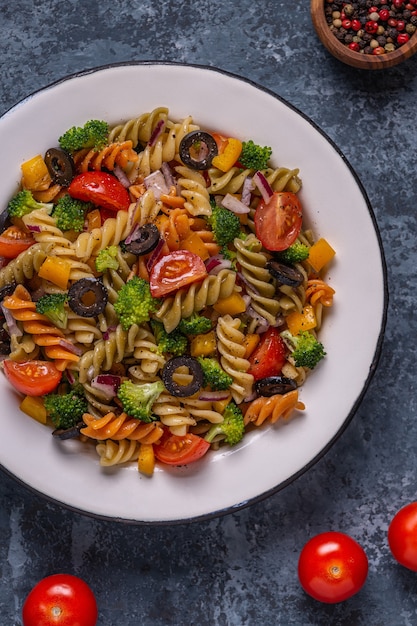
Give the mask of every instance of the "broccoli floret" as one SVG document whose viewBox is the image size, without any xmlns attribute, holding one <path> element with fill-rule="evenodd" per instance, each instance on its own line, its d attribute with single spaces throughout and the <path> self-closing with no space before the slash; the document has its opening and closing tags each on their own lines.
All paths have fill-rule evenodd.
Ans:
<svg viewBox="0 0 417 626">
<path fill-rule="evenodd" d="M 179 330 L 186 335 L 193 335 L 204 334 L 211 330 L 212 326 L 212 322 L 208 318 L 197 313 L 193 313 L 190 317 L 181 319 L 179 326 Z"/>
<path fill-rule="evenodd" d="M 224 246 L 233 241 L 235 238 L 240 236 L 241 230 L 241 225 L 238 216 L 231 211 L 225 208 L 216 205 L 214 201 L 211 202 L 212 210 L 212 214 L 208 217 L 208 221 L 212 229 L 215 241 L 219 246 Z"/>
<path fill-rule="evenodd" d="M 318 341 L 313 334 L 307 331 L 302 331 L 297 335 L 294 336 L 288 329 L 280 333 L 281 336 L 292 351 L 292 356 L 297 367 L 306 367 L 312 370 L 326 354 L 323 344 Z"/>
<path fill-rule="evenodd" d="M 80 233 L 84 227 L 85 215 L 91 204 L 71 197 L 68 193 L 60 197 L 53 210 L 52 216 L 56 219 L 57 225 L 58 228 L 63 231 L 73 230 Z"/>
<path fill-rule="evenodd" d="M 216 436 L 220 435 L 224 435 L 224 441 L 231 446 L 235 445 L 240 442 L 243 437 L 245 429 L 243 414 L 237 405 L 232 400 L 225 409 L 223 415 L 224 419 L 223 422 L 213 425 L 206 434 L 205 440 L 211 443 Z"/>
<path fill-rule="evenodd" d="M 131 417 L 149 423 L 157 419 L 151 412 L 153 404 L 164 389 L 164 385 L 161 381 L 157 381 L 150 383 L 136 384 L 129 380 L 124 380 L 121 384 L 118 390 L 117 395 L 122 404 L 123 411 Z"/>
<path fill-rule="evenodd" d="M 302 243 L 297 241 L 286 249 L 278 252 L 274 253 L 274 257 L 279 261 L 284 263 L 291 264 L 299 263 L 306 260 L 309 255 L 309 247 Z"/>
<path fill-rule="evenodd" d="M 68 299 L 67 293 L 53 293 L 51 294 L 47 294 L 41 297 L 36 303 L 36 311 L 48 317 L 56 327 L 64 329 L 67 326 L 68 312 L 65 306 Z"/>
<path fill-rule="evenodd" d="M 66 131 L 58 140 L 60 147 L 70 153 L 71 153 L 84 148 L 93 148 L 97 150 L 101 149 L 108 141 L 109 126 L 106 122 L 99 120 L 90 120 L 82 127 L 73 127 Z"/>
<path fill-rule="evenodd" d="M 267 168 L 269 159 L 270 159 L 273 150 L 269 147 L 263 147 L 255 143 L 251 140 L 242 143 L 242 150 L 239 161 L 244 167 L 257 170 L 263 170 Z"/>
<path fill-rule="evenodd" d="M 118 247 L 115 245 L 111 245 L 106 248 L 102 249 L 96 257 L 95 264 L 97 272 L 102 273 L 109 269 L 117 270 L 119 267 L 119 262 L 117 258 L 118 252 Z"/>
<path fill-rule="evenodd" d="M 44 402 L 47 413 L 58 430 L 71 428 L 82 421 L 82 416 L 88 409 L 87 401 L 84 395 L 72 391 L 65 394 L 49 394 L 45 396 Z"/>
<path fill-rule="evenodd" d="M 114 307 L 124 330 L 128 330 L 133 324 L 139 324 L 149 321 L 151 313 L 155 312 L 160 305 L 160 300 L 153 298 L 150 291 L 149 283 L 145 280 L 137 276 L 135 276 L 124 285 L 123 285 L 118 294 Z"/>
<path fill-rule="evenodd" d="M 182 356 L 186 352 L 188 344 L 187 339 L 178 328 L 169 333 L 167 333 L 162 323 L 152 319 L 151 324 L 159 352 L 163 354 L 168 353 L 174 356 Z"/>
<path fill-rule="evenodd" d="M 9 201 L 8 208 L 9 218 L 20 218 L 36 209 L 46 208 L 49 213 L 53 208 L 53 203 L 42 203 L 35 200 L 31 191 L 27 190 L 21 190 Z"/>
<path fill-rule="evenodd" d="M 233 378 L 224 371 L 216 359 L 205 357 L 198 357 L 197 359 L 201 366 L 203 371 L 203 386 L 209 386 L 214 390 L 227 390 L 233 382 Z"/>
</svg>

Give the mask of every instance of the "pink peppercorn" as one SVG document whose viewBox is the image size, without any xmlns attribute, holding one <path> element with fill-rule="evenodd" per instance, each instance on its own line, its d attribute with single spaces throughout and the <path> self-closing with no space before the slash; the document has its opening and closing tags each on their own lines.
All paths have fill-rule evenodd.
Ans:
<svg viewBox="0 0 417 626">
<path fill-rule="evenodd" d="M 379 12 L 379 18 L 383 21 L 388 21 L 390 16 L 389 10 L 387 9 L 381 9 Z"/>
<path fill-rule="evenodd" d="M 365 31 L 370 34 L 375 34 L 378 29 L 378 25 L 377 22 L 371 20 L 365 23 Z"/>
<path fill-rule="evenodd" d="M 351 28 L 351 20 L 345 19 L 343 20 L 342 21 L 342 27 L 348 30 Z"/>
<path fill-rule="evenodd" d="M 400 33 L 397 37 L 397 43 L 400 45 L 402 45 L 408 42 L 410 38 L 408 34 L 406 33 Z"/>
<path fill-rule="evenodd" d="M 393 6 L 398 9 L 400 9 L 404 3 L 404 0 L 393 0 Z"/>
<path fill-rule="evenodd" d="M 380 55 L 385 54 L 385 50 L 384 48 L 385 47 L 379 46 L 375 48 L 374 48 L 372 52 L 373 55 Z"/>
<path fill-rule="evenodd" d="M 358 43 L 356 42 L 352 42 L 348 44 L 348 48 L 356 52 L 358 52 L 360 51 L 360 47 Z"/>
<path fill-rule="evenodd" d="M 353 21 L 352 19 L 351 26 L 352 30 L 356 31 L 355 32 L 359 31 L 362 27 L 360 20 L 354 19 Z"/>
</svg>

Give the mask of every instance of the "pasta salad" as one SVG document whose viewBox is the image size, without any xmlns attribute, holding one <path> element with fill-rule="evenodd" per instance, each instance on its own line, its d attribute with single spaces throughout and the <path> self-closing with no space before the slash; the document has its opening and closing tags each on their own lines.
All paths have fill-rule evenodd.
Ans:
<svg viewBox="0 0 417 626">
<path fill-rule="evenodd" d="M 80 127 L 70 127 L 57 140 L 57 145 L 21 164 L 21 185 L 2 214 L 0 244 L 1 351 L 3 372 L 12 386 L 22 395 L 20 409 L 49 428 L 57 439 L 77 438 L 95 448 L 102 467 L 136 462 L 140 472 L 151 477 L 156 467 L 185 465 L 197 461 L 211 449 L 237 445 L 249 431 L 266 423 L 285 422 L 304 409 L 298 390 L 327 353 L 318 336 L 323 322 L 323 312 L 333 304 L 334 290 L 323 277 L 335 253 L 330 244 L 305 227 L 299 194 L 302 183 L 297 169 L 278 166 L 270 147 L 202 128 L 189 116 L 175 122 L 166 107 L 160 107 L 115 126 L 101 120 L 90 120 Z"/>
</svg>

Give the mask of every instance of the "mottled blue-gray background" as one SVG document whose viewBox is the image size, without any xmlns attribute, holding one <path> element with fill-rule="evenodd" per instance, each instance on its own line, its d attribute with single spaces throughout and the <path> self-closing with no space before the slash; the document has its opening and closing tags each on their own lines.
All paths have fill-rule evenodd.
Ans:
<svg viewBox="0 0 417 626">
<path fill-rule="evenodd" d="M 375 211 L 385 249 L 391 298 L 385 340 L 378 370 L 351 424 L 329 452 L 305 476 L 267 500 L 219 519 L 171 527 L 128 526 L 89 518 L 47 502 L 0 473 L 0 615 L 3 626 L 21 624 L 20 612 L 26 594 L 41 577 L 59 571 L 77 574 L 89 582 L 98 598 L 100 626 L 231 625 L 337 625 L 396 626 L 417 624 L 417 575 L 398 566 L 390 555 L 386 539 L 387 525 L 397 509 L 416 497 L 416 445 L 417 434 L 415 392 L 416 282 L 416 148 L 417 57 L 382 73 L 357 71 L 333 59 L 317 40 L 310 20 L 308 0 L 248 0 L 232 1 L 108 0 L 93 1 L 61 0 L 0 0 L 0 114 L 34 91 L 70 73 L 114 62 L 137 60 L 163 60 L 212 65 L 249 78 L 278 93 L 314 120 L 340 147 L 362 180 Z M 336 606 L 320 605 L 306 596 L 297 583 L 297 562 L 300 549 L 312 534 L 332 529 L 344 531 L 359 540 L 369 556 L 370 568 L 367 583 L 358 596 Z M 351 338 L 352 349 L 360 353 L 361 347 Z"/>
</svg>

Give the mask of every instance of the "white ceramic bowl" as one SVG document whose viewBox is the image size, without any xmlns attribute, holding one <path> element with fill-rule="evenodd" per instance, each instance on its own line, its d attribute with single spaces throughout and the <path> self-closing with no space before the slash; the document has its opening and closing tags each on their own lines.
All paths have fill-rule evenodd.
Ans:
<svg viewBox="0 0 417 626">
<path fill-rule="evenodd" d="M 17 396 L 1 375 L 2 433 L 0 440 L 0 462 L 4 470 L 37 492 L 68 507 L 96 516 L 132 522 L 171 523 L 204 518 L 232 511 L 263 498 L 288 484 L 318 460 L 342 432 L 359 404 L 377 364 L 385 321 L 387 302 L 386 276 L 382 248 L 373 213 L 361 184 L 339 149 L 304 115 L 273 93 L 237 76 L 211 68 L 165 63 L 146 62 L 109 66 L 71 76 L 29 96 L 0 118 L 0 141 L 8 148 L 0 153 L 1 205 L 5 206 L 18 184 L 22 162 L 56 144 L 58 137 L 70 126 L 84 124 L 88 119 L 99 118 L 114 123 L 134 117 L 157 106 L 169 106 L 170 117 L 180 119 L 190 114 L 202 127 L 215 128 L 225 133 L 272 147 L 276 165 L 299 168 L 303 186 L 300 196 L 310 224 L 317 234 L 327 238 L 337 253 L 327 278 L 336 290 L 335 306 L 327 316 L 321 336 L 328 355 L 299 392 L 307 410 L 284 426 L 264 427 L 246 436 L 241 445 L 206 455 L 202 461 L 186 467 L 158 470 L 150 480 L 138 474 L 136 466 L 102 469 L 93 450 L 77 441 L 57 442 L 44 427 L 19 411 Z"/>
</svg>

